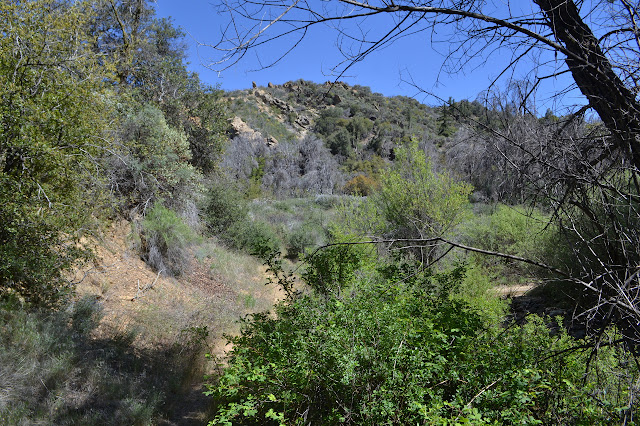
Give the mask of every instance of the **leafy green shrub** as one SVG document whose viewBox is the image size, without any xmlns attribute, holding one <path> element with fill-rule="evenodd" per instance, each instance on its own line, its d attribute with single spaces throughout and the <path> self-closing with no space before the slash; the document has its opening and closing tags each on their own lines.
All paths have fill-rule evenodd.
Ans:
<svg viewBox="0 0 640 426">
<path fill-rule="evenodd" d="M 234 248 L 244 250 L 254 255 L 262 256 L 268 253 L 279 251 L 282 244 L 275 231 L 269 225 L 264 222 L 258 221 L 247 220 L 235 223 L 222 235 L 222 239 Z"/>
<path fill-rule="evenodd" d="M 280 250 L 281 242 L 277 234 L 271 226 L 264 222 L 252 220 L 248 214 L 249 210 L 247 203 L 242 194 L 231 186 L 220 183 L 212 185 L 209 189 L 203 209 L 204 218 L 207 227 L 212 234 L 216 235 L 225 243 L 233 248 L 246 251 L 253 254 Z"/>
<path fill-rule="evenodd" d="M 122 154 L 112 159 L 110 166 L 112 185 L 117 190 L 127 209 L 140 210 L 150 203 L 163 198 L 165 203 L 176 211 L 183 211 L 193 199 L 198 190 L 202 177 L 199 171 L 189 163 L 192 157 L 187 136 L 181 131 L 169 126 L 161 110 L 150 104 L 146 104 L 126 118 L 121 130 L 121 137 L 123 141 Z M 121 156 L 125 157 L 124 162 Z"/>
<path fill-rule="evenodd" d="M 394 262 L 366 272 L 358 269 L 357 263 L 347 260 L 353 272 L 349 292 L 303 295 L 276 306 L 276 315 L 256 314 L 244 321 L 241 335 L 229 338 L 234 346 L 227 366 L 217 383 L 208 386 L 216 404 L 216 415 L 210 424 L 339 424 L 561 424 L 565 423 L 604 424 L 619 420 L 633 382 L 616 381 L 616 372 L 609 383 L 598 380 L 598 374 L 583 375 L 590 354 L 573 349 L 577 342 L 563 333 L 551 334 L 544 320 L 533 318 L 524 326 L 492 324 L 483 313 L 462 301 L 449 297 L 458 291 L 465 270 L 458 268 L 446 273 L 432 274 L 411 264 Z M 638 373 L 627 361 L 617 362 L 614 357 L 621 354 L 612 348 L 602 348 L 606 354 L 592 361 L 604 368 L 612 362 L 612 371 L 624 371 L 627 378 Z M 306 275 L 307 284 L 319 289 L 318 274 Z M 345 262 L 338 252 L 327 255 L 335 262 Z"/>
<path fill-rule="evenodd" d="M 548 218 L 538 211 L 532 210 L 526 210 L 522 207 L 498 204 L 492 213 L 485 215 L 479 215 L 465 223 L 462 232 L 466 241 L 469 245 L 491 251 L 504 253 L 542 262 L 547 255 L 545 251 L 549 250 L 550 242 L 553 237 L 553 228 L 548 226 Z M 541 272 L 523 263 L 496 257 L 481 255 L 473 256 L 480 265 L 492 268 L 501 275 L 518 276 L 535 274 Z"/>
<path fill-rule="evenodd" d="M 334 296 L 340 295 L 342 291 L 347 291 L 357 277 L 356 272 L 365 264 L 368 256 L 364 252 L 365 248 L 346 244 L 344 245 L 336 245 L 328 247 L 309 256 L 304 260 L 308 263 L 308 267 L 302 275 L 305 282 L 314 290 L 316 294 L 325 296 L 330 294 Z"/>
<path fill-rule="evenodd" d="M 348 130 L 344 127 L 338 127 L 336 131 L 332 133 L 325 138 L 327 145 L 330 150 L 332 154 L 348 158 L 354 154 L 352 137 Z"/>
<path fill-rule="evenodd" d="M 341 199 L 339 196 L 323 194 L 315 196 L 314 201 L 315 203 L 323 208 L 323 209 L 328 210 L 333 208 L 339 205 L 341 201 Z"/>
<path fill-rule="evenodd" d="M 297 259 L 304 254 L 306 250 L 316 244 L 316 238 L 314 234 L 314 230 L 308 226 L 301 226 L 290 233 L 287 238 L 286 250 L 288 258 Z"/>
<path fill-rule="evenodd" d="M 407 147 L 401 147 L 396 150 L 396 160 L 392 168 L 382 172 L 379 190 L 375 191 L 364 202 L 344 211 L 344 227 L 347 233 L 353 233 L 359 235 L 373 235 L 386 239 L 422 239 L 438 237 L 449 237 L 470 211 L 469 196 L 472 189 L 468 184 L 458 181 L 448 174 L 436 172 L 428 161 L 424 152 L 419 148 L 416 140 L 410 140 Z M 394 247 L 408 247 L 407 251 L 426 261 L 432 261 L 438 253 L 438 245 L 416 242 L 400 242 Z"/>
<path fill-rule="evenodd" d="M 509 308 L 508 304 L 496 295 L 495 288 L 502 278 L 499 273 L 492 269 L 487 267 L 482 263 L 482 259 L 471 256 L 466 258 L 463 263 L 465 271 L 464 277 L 461 282 L 460 287 L 456 295 L 454 296 L 483 312 L 489 318 L 494 321 L 498 322 L 502 320 L 508 312 Z"/>
<path fill-rule="evenodd" d="M 240 192 L 236 190 L 227 182 L 210 183 L 202 211 L 205 223 L 208 230 L 214 235 L 219 235 L 228 230 L 231 226 L 240 221 L 247 220 L 247 203 Z"/>
<path fill-rule="evenodd" d="M 543 232 L 548 224 L 548 218 L 536 210 L 527 210 L 522 207 L 498 204 L 490 215 L 480 216 L 466 224 L 464 231 L 469 242 L 487 250 L 504 252 L 509 254 L 526 257 L 535 255 L 544 236 Z"/>
<path fill-rule="evenodd" d="M 334 132 L 344 124 L 344 110 L 338 106 L 334 108 L 326 108 L 321 111 L 319 117 L 315 120 L 315 124 L 314 128 L 315 132 L 323 136 L 328 136 Z"/>
<path fill-rule="evenodd" d="M 250 174 L 246 183 L 246 187 L 245 194 L 248 199 L 254 199 L 259 198 L 262 194 L 262 181 L 265 174 L 266 157 L 257 157 L 256 160 L 256 165 L 251 170 Z"/>
<path fill-rule="evenodd" d="M 0 205 L 0 267 L 0 297 L 18 297 L 24 302 L 33 306 L 54 306 L 63 301 L 73 289 L 70 281 L 63 274 L 82 261 L 89 259 L 91 254 L 88 250 L 76 244 L 75 236 L 63 236 L 61 230 L 69 230 L 78 225 L 77 219 L 40 217 L 32 212 L 28 212 L 33 206 L 19 206 L 9 202 Z M 0 200 L 8 200 L 3 196 L 4 188 L 0 188 Z"/>
<path fill-rule="evenodd" d="M 195 232 L 174 212 L 168 209 L 158 202 L 148 211 L 141 225 L 141 233 L 143 258 L 152 267 L 161 272 L 171 275 L 180 275 L 188 265 L 188 246 L 196 240 Z"/>
<path fill-rule="evenodd" d="M 193 107 L 183 119 L 183 126 L 187 135 L 192 156 L 191 163 L 205 174 L 215 171 L 228 138 L 226 132 L 229 126 L 228 117 L 222 99 L 223 91 L 206 86 L 191 95 L 195 98 Z M 192 74 L 188 76 L 190 81 L 197 81 L 197 77 Z"/>
</svg>

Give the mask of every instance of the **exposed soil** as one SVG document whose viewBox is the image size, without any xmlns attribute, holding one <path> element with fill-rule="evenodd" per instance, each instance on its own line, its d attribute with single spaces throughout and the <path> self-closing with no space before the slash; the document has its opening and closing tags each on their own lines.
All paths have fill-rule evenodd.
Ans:
<svg viewBox="0 0 640 426">
<path fill-rule="evenodd" d="M 495 289 L 502 299 L 511 299 L 509 321 L 514 320 L 518 323 L 522 323 L 526 321 L 527 316 L 533 314 L 552 319 L 549 325 L 553 328 L 564 327 L 573 337 L 582 338 L 586 336 L 586 328 L 584 324 L 573 319 L 573 311 L 566 306 L 566 301 L 553 300 L 547 293 L 540 291 L 540 287 L 534 283 L 524 285 L 508 286 L 502 286 Z M 563 316 L 563 324 L 557 324 L 553 319 L 559 316 Z"/>
<path fill-rule="evenodd" d="M 205 262 L 200 262 L 194 257 L 186 273 L 177 278 L 163 276 L 152 270 L 130 247 L 129 235 L 131 230 L 129 222 L 123 221 L 114 224 L 104 232 L 100 242 L 95 244 L 96 257 L 92 264 L 76 273 L 78 297 L 92 297 L 102 306 L 103 317 L 94 334 L 96 339 L 107 340 L 112 336 L 135 330 L 134 349 L 163 349 L 183 339 L 181 331 L 191 326 L 206 325 L 210 330 L 207 351 L 219 360 L 223 360 L 230 347 L 221 334 L 232 332 L 235 319 L 251 311 L 253 306 L 242 301 L 260 299 L 263 306 L 265 299 L 272 304 L 284 297 L 281 291 L 273 286 L 258 285 L 252 295 L 248 289 L 235 289 L 212 271 Z M 168 418 L 159 423 L 166 425 L 206 425 L 211 400 L 203 394 L 202 374 L 198 374 L 183 386 L 183 391 L 178 395 L 169 395 L 167 399 L 170 403 Z M 254 281 L 266 283 L 265 267 L 255 269 Z M 233 318 L 227 320 L 224 315 Z"/>
</svg>

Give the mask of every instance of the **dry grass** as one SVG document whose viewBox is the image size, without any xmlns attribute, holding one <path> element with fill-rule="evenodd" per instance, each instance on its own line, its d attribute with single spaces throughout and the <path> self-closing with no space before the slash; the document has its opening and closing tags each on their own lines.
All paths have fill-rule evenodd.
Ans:
<svg viewBox="0 0 640 426">
<path fill-rule="evenodd" d="M 151 270 L 130 248 L 130 224 L 120 221 L 105 231 L 101 242 L 96 245 L 96 257 L 93 264 L 76 274 L 78 301 L 69 310 L 47 315 L 14 311 L 0 307 L 2 326 L 0 332 L 3 348 L 0 352 L 0 424 L 151 424 L 204 424 L 209 401 L 201 393 L 203 374 L 215 371 L 225 354 L 226 344 L 223 334 L 238 332 L 237 320 L 246 313 L 269 310 L 281 295 L 277 289 L 266 285 L 265 269 L 256 258 L 227 250 L 210 241 L 193 248 L 190 268 L 179 279 L 162 276 Z M 208 362 L 205 351 L 216 355 Z"/>
<path fill-rule="evenodd" d="M 188 272 L 177 279 L 159 275 L 153 271 L 134 253 L 128 249 L 128 234 L 130 229 L 128 223 L 122 222 L 113 226 L 105 235 L 104 242 L 97 249 L 97 259 L 89 270 L 83 272 L 86 276 L 77 287 L 80 296 L 91 295 L 102 304 L 105 316 L 98 330 L 108 333 L 110 329 L 121 333 L 133 327 L 137 330 L 136 345 L 144 347 L 175 342 L 185 328 L 204 325 L 209 329 L 212 341 L 216 341 L 225 333 L 233 332 L 236 320 L 249 312 L 269 310 L 280 296 L 278 289 L 266 286 L 265 268 L 259 261 L 250 256 L 230 251 L 210 241 L 193 248 L 193 259 Z"/>
</svg>

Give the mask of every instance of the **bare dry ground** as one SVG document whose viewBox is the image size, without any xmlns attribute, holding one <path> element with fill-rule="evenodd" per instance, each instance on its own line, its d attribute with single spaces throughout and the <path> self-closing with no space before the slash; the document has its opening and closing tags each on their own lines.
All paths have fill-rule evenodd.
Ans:
<svg viewBox="0 0 640 426">
<path fill-rule="evenodd" d="M 138 350 L 161 349 L 177 344 L 187 344 L 194 336 L 193 329 L 208 330 L 204 351 L 215 356 L 209 361 L 204 358 L 197 360 L 203 364 L 193 370 L 198 373 L 212 373 L 218 363 L 223 363 L 226 351 L 230 349 L 222 334 L 235 334 L 238 330 L 237 320 L 248 313 L 268 310 L 284 295 L 274 286 L 267 286 L 265 267 L 252 257 L 231 252 L 210 242 L 194 248 L 191 265 L 181 277 L 167 277 L 152 270 L 130 247 L 131 226 L 127 221 L 121 221 L 111 225 L 95 245 L 96 258 L 91 265 L 76 273 L 78 296 L 95 298 L 102 307 L 103 316 L 94 338 L 104 339 L 131 334 L 133 348 Z M 169 425 L 205 424 L 209 401 L 202 393 L 203 374 L 194 374 L 184 385 L 182 394 L 172 396 L 173 413 L 162 423 Z"/>
</svg>

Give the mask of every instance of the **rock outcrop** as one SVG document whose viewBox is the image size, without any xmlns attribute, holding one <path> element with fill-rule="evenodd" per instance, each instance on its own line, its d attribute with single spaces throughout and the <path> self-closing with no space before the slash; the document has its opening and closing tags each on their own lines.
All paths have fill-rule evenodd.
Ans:
<svg viewBox="0 0 640 426">
<path fill-rule="evenodd" d="M 245 123 L 241 118 L 236 116 L 232 118 L 230 122 L 231 130 L 231 136 L 233 137 L 244 134 L 249 135 L 254 135 L 258 133 Z"/>
<path fill-rule="evenodd" d="M 311 123 L 311 120 L 306 116 L 295 110 L 291 105 L 284 101 L 280 99 L 276 98 L 270 94 L 262 90 L 256 91 L 257 98 L 267 105 L 276 107 L 281 110 L 284 114 L 288 114 L 295 113 L 297 117 L 294 123 L 305 130 Z M 290 85 L 287 87 L 291 88 L 294 86 Z"/>
<path fill-rule="evenodd" d="M 269 147 L 274 147 L 278 145 L 278 141 L 275 137 L 271 136 L 269 136 L 266 140 L 266 145 Z"/>
</svg>

